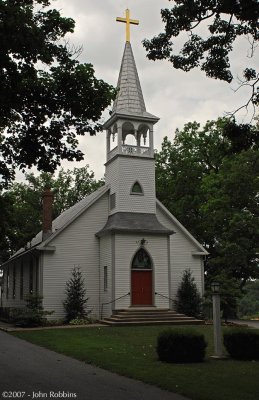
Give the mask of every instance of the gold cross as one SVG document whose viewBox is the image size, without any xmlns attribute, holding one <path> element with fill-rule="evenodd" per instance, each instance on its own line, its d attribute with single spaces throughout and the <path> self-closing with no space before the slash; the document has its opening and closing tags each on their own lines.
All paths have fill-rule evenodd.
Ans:
<svg viewBox="0 0 259 400">
<path fill-rule="evenodd" d="M 126 23 L 126 41 L 129 42 L 130 42 L 130 24 L 138 25 L 139 24 L 139 20 L 134 20 L 130 19 L 130 10 L 128 9 L 126 9 L 126 18 L 118 17 L 117 16 L 116 21 Z"/>
</svg>

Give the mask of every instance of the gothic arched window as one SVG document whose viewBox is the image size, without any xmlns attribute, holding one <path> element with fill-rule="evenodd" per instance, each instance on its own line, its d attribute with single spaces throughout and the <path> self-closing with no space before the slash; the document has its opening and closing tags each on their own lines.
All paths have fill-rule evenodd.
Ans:
<svg viewBox="0 0 259 400">
<path fill-rule="evenodd" d="M 143 195 L 143 191 L 142 187 L 138 181 L 136 181 L 133 185 L 131 189 L 131 194 L 139 194 Z"/>
<path fill-rule="evenodd" d="M 140 248 L 135 255 L 132 262 L 132 269 L 151 269 L 152 267 L 152 262 L 150 257 L 146 250 L 142 248 Z"/>
</svg>

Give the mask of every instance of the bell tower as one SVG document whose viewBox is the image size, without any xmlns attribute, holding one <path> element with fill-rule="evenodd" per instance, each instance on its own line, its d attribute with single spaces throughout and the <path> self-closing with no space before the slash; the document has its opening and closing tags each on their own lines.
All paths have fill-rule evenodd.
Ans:
<svg viewBox="0 0 259 400">
<path fill-rule="evenodd" d="M 125 212 L 155 214 L 156 210 L 155 181 L 155 169 L 153 135 L 153 127 L 159 118 L 147 112 L 135 62 L 129 38 L 129 28 L 132 23 L 137 25 L 139 21 L 130 19 L 129 10 L 126 10 L 126 18 L 117 18 L 117 21 L 126 23 L 126 41 L 117 86 L 118 93 L 114 103 L 112 112 L 110 117 L 104 125 L 106 132 L 106 144 L 107 152 L 105 181 L 110 185 L 110 214 Z"/>
</svg>

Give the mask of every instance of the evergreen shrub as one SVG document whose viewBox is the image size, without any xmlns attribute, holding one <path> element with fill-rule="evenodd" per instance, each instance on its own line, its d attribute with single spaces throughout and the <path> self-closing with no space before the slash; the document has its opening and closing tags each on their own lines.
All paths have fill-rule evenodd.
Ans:
<svg viewBox="0 0 259 400">
<path fill-rule="evenodd" d="M 186 269 L 183 273 L 182 279 L 179 285 L 174 303 L 175 308 L 178 313 L 182 313 L 188 316 L 191 316 L 197 318 L 201 317 L 202 309 L 202 299 L 198 290 L 195 280 L 192 276 L 190 269 Z"/>
<path fill-rule="evenodd" d="M 259 360 L 259 332 L 251 329 L 243 329 L 233 328 L 223 333 L 225 347 L 231 357 L 235 359 L 242 360 Z"/>
<path fill-rule="evenodd" d="M 157 339 L 157 345 L 156 349 L 160 361 L 171 363 L 183 363 L 202 362 L 205 356 L 207 344 L 203 335 L 191 329 L 168 329 L 160 333 Z"/>
<path fill-rule="evenodd" d="M 45 324 L 47 320 L 46 316 L 53 314 L 53 311 L 45 311 L 42 304 L 43 297 L 37 294 L 27 294 L 24 299 L 26 303 L 26 306 L 22 308 L 12 308 L 10 318 L 17 326 L 26 327 L 34 327 L 41 326 Z"/>
<path fill-rule="evenodd" d="M 79 267 L 74 267 L 71 272 L 71 277 L 67 283 L 65 288 L 66 298 L 63 304 L 65 309 L 66 315 L 66 321 L 69 322 L 76 319 L 85 319 L 89 313 L 86 309 L 86 304 L 88 300 L 86 296 L 86 292 L 85 285 L 82 273 Z"/>
</svg>

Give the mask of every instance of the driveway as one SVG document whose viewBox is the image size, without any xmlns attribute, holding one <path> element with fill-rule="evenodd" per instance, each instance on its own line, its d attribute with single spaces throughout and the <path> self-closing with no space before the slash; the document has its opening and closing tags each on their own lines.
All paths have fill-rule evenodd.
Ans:
<svg viewBox="0 0 259 400">
<path fill-rule="evenodd" d="M 12 336 L 0 330 L 0 399 L 12 399 L 16 398 L 33 399 L 49 399 L 60 398 L 84 400 L 186 400 L 186 398 L 134 380 L 120 376 L 59 354 L 32 344 Z M 17 392 L 25 392 L 24 395 Z"/>
</svg>

